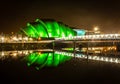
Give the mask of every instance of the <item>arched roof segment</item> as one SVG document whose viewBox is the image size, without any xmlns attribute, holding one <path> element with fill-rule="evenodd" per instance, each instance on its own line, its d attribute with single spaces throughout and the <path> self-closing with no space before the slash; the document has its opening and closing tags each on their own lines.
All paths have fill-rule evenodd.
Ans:
<svg viewBox="0 0 120 84">
<path fill-rule="evenodd" d="M 76 32 L 70 27 L 62 23 L 58 22 L 54 20 L 44 20 L 36 19 L 35 22 L 29 23 L 25 26 L 27 27 L 21 29 L 22 32 L 26 35 L 30 37 L 36 38 L 43 37 L 49 38 L 50 37 L 62 37 L 75 36 L 76 34 Z"/>
</svg>

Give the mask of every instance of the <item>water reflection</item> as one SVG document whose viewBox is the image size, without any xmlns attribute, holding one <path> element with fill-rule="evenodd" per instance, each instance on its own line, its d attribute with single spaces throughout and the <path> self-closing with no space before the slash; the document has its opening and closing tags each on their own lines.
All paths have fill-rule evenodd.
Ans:
<svg viewBox="0 0 120 84">
<path fill-rule="evenodd" d="M 11 58 L 9 57 L 13 58 L 17 58 L 28 55 L 29 54 L 33 52 L 33 50 L 26 50 L 18 51 L 14 50 L 16 51 L 1 51 L 0 54 L 0 59 L 3 60 L 7 58 Z"/>
<path fill-rule="evenodd" d="M 68 61 L 74 57 L 80 59 L 84 59 L 93 60 L 106 62 L 115 63 L 120 63 L 120 58 L 119 56 L 115 56 L 109 57 L 111 56 L 94 55 L 88 55 L 80 53 L 76 53 L 76 54 L 70 52 L 60 51 L 55 51 L 47 49 L 48 50 L 30 50 L 14 51 L 1 51 L 0 54 L 0 60 L 4 60 L 3 61 L 7 58 L 9 59 L 10 58 L 19 60 L 23 59 L 21 60 L 27 63 L 25 64 L 29 67 L 33 67 L 32 66 L 36 68 L 34 69 L 40 70 L 41 68 L 48 67 L 56 67 L 61 64 L 67 61 Z M 19 59 L 20 58 L 22 59 Z"/>
<path fill-rule="evenodd" d="M 15 51 L 1 51 L 0 54 L 0 59 L 4 61 L 4 60 L 8 58 L 9 60 L 10 58 L 20 60 L 21 57 L 22 61 L 28 62 L 27 63 L 27 65 L 28 67 L 33 66 L 38 70 L 45 67 L 56 67 L 60 64 L 65 62 L 71 59 L 73 57 L 65 55 L 60 54 L 62 55 L 52 52 L 54 51 L 50 49 L 47 49 L 43 50 L 29 50 Z"/>
<path fill-rule="evenodd" d="M 74 57 L 74 54 L 75 53 L 71 53 L 62 51 L 56 51 L 55 53 L 69 56 L 78 58 L 92 60 L 101 61 L 115 63 L 120 63 L 120 58 L 115 56 L 109 57 L 111 56 L 103 56 L 99 55 L 101 56 L 97 55 L 99 56 L 95 55 L 89 55 L 78 53 L 77 52 Z"/>
<path fill-rule="evenodd" d="M 26 56 L 30 54 L 31 53 L 39 51 L 43 52 L 44 51 L 54 51 L 50 49 L 44 49 L 42 50 L 21 50 L 7 51 L 0 51 L 0 59 L 3 60 L 8 57 L 13 57 Z"/>
<path fill-rule="evenodd" d="M 56 54 L 52 52 L 43 52 L 45 53 L 39 52 L 35 52 L 33 53 L 32 53 L 27 56 L 26 57 L 27 65 L 29 66 L 34 65 L 37 70 L 38 70 L 44 67 L 55 67 L 62 63 L 64 63 L 66 61 L 71 59 L 71 57 L 66 55 L 58 54 Z"/>
</svg>

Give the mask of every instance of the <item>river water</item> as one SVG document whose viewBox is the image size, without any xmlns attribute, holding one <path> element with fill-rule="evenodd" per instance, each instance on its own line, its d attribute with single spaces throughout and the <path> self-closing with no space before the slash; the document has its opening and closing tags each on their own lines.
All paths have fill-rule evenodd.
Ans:
<svg viewBox="0 0 120 84">
<path fill-rule="evenodd" d="M 120 56 L 108 55 L 99 54 L 89 55 L 84 54 L 79 52 L 75 53 L 63 51 L 54 50 L 54 51 L 50 49 L 45 49 L 40 50 L 32 50 L 6 51 L 1 51 L 0 54 L 0 79 L 1 83 L 5 83 L 24 84 L 29 83 L 33 84 L 37 83 L 41 84 L 42 83 L 66 83 L 90 83 L 111 83 L 115 84 L 116 82 L 118 83 L 120 79 Z"/>
</svg>

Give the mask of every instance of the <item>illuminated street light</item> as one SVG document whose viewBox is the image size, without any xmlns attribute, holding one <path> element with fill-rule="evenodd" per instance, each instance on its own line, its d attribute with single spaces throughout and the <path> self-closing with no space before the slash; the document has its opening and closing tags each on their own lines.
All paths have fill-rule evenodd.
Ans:
<svg viewBox="0 0 120 84">
<path fill-rule="evenodd" d="M 94 33 L 102 33 L 99 31 L 99 27 L 97 26 L 95 26 L 93 30 Z"/>
<path fill-rule="evenodd" d="M 31 38 L 28 39 L 31 41 L 33 41 L 33 39 Z"/>
<path fill-rule="evenodd" d="M 1 37 L 2 42 L 4 39 L 4 37 Z"/>
<path fill-rule="evenodd" d="M 20 40 L 22 40 L 22 37 L 17 38 Z"/>
<path fill-rule="evenodd" d="M 2 51 L 1 56 L 4 56 L 6 54 L 3 52 Z"/>
<path fill-rule="evenodd" d="M 26 37 L 22 38 L 26 41 L 28 41 L 28 37 Z"/>
<path fill-rule="evenodd" d="M 95 28 L 94 26 L 94 31 L 98 31 L 99 29 L 97 25 Z"/>
<path fill-rule="evenodd" d="M 12 38 L 14 39 L 13 40 L 17 41 L 18 40 L 16 36 Z"/>
<path fill-rule="evenodd" d="M 3 37 L 1 37 L 1 41 L 4 42 L 5 40 L 5 38 Z"/>
</svg>

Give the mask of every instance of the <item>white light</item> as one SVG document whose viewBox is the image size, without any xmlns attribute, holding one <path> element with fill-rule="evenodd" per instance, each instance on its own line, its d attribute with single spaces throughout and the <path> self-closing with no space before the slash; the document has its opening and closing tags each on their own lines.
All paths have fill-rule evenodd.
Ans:
<svg viewBox="0 0 120 84">
<path fill-rule="evenodd" d="M 60 40 L 60 38 L 55 38 L 55 40 Z"/>
<path fill-rule="evenodd" d="M 29 52 L 25 52 L 25 55 L 29 54 L 27 53 Z"/>
<path fill-rule="evenodd" d="M 104 35 L 99 35 L 103 38 Z"/>
<path fill-rule="evenodd" d="M 4 39 L 4 37 L 1 37 L 2 42 Z"/>
<path fill-rule="evenodd" d="M 92 38 L 96 38 L 96 35 L 93 35 Z"/>
<path fill-rule="evenodd" d="M 98 56 L 94 56 L 93 59 L 95 60 L 97 57 Z"/>
<path fill-rule="evenodd" d="M 118 59 L 116 59 L 115 62 L 118 63 Z"/>
<path fill-rule="evenodd" d="M 19 54 L 22 54 L 22 51 L 18 51 Z"/>
<path fill-rule="evenodd" d="M 89 58 L 90 59 L 92 59 L 91 55 Z"/>
<path fill-rule="evenodd" d="M 26 37 L 23 39 L 27 41 L 28 39 L 28 37 Z"/>
<path fill-rule="evenodd" d="M 111 34 L 109 35 L 112 37 L 115 35 Z"/>
<path fill-rule="evenodd" d="M 105 61 L 108 62 L 108 58 L 106 58 Z"/>
<path fill-rule="evenodd" d="M 91 37 L 91 35 L 89 35 L 88 38 L 89 40 Z"/>
<path fill-rule="evenodd" d="M 116 38 L 118 35 L 119 34 L 115 34 Z"/>
<path fill-rule="evenodd" d="M 13 56 L 17 56 L 17 53 L 13 53 Z"/>
<path fill-rule="evenodd" d="M 17 38 L 20 40 L 22 40 L 22 37 Z"/>
<path fill-rule="evenodd" d="M 17 37 L 13 37 L 13 40 L 17 41 L 18 40 Z"/>
<path fill-rule="evenodd" d="M 113 59 L 111 57 L 110 62 L 113 62 Z"/>
<path fill-rule="evenodd" d="M 101 58 L 102 62 L 104 60 L 102 56 Z"/>
<path fill-rule="evenodd" d="M 70 34 L 69 37 L 72 37 L 72 34 Z"/>
<path fill-rule="evenodd" d="M 97 57 L 96 60 L 99 60 L 99 57 Z"/>
<path fill-rule="evenodd" d="M 3 51 L 1 54 L 1 56 L 4 56 L 5 55 Z"/>
<path fill-rule="evenodd" d="M 34 51 L 31 50 L 28 52 L 32 53 Z"/>
<path fill-rule="evenodd" d="M 95 28 L 94 26 L 94 31 L 98 31 L 99 29 L 97 25 Z"/>
<path fill-rule="evenodd" d="M 106 34 L 105 37 L 108 37 L 108 34 Z"/>
</svg>

